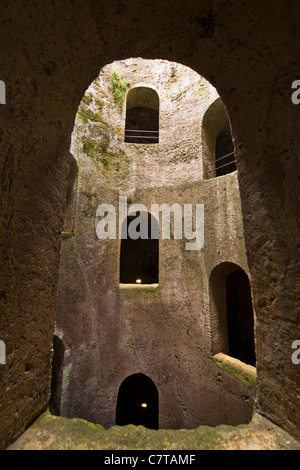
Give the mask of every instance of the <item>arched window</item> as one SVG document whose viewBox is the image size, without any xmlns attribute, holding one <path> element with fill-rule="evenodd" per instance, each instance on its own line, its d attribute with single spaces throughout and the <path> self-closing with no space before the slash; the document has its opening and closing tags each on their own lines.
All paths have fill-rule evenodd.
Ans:
<svg viewBox="0 0 300 470">
<path fill-rule="evenodd" d="M 236 164 L 233 144 L 229 121 L 226 110 L 221 99 L 219 98 L 213 102 L 204 115 L 202 125 L 202 143 L 203 153 L 204 177 L 207 179 L 225 175 L 236 170 Z"/>
<path fill-rule="evenodd" d="M 158 223 L 156 219 L 150 214 L 146 212 L 140 212 L 135 216 L 128 216 L 124 221 L 122 225 L 122 230 L 120 260 L 120 283 L 128 283 L 151 284 L 158 283 L 159 274 L 159 256 Z M 138 232 L 140 233 L 137 239 Z"/>
<path fill-rule="evenodd" d="M 135 374 L 126 378 L 122 383 L 119 389 L 116 414 L 116 424 L 121 426 L 129 424 L 137 425 L 141 425 L 151 429 L 158 429 L 159 424 L 158 411 L 159 402 L 157 389 L 154 383 L 150 378 L 143 374 Z"/>
<path fill-rule="evenodd" d="M 159 142 L 159 97 L 155 90 L 145 87 L 137 87 L 130 90 L 127 95 L 126 106 L 125 140 L 126 143 L 149 144 L 154 144 Z"/>
<path fill-rule="evenodd" d="M 211 272 L 210 281 L 211 313 L 212 339 L 212 352 L 215 354 L 222 352 L 253 366 L 256 365 L 254 331 L 254 317 L 252 303 L 250 283 L 247 275 L 244 270 L 234 263 L 221 263 Z"/>
</svg>

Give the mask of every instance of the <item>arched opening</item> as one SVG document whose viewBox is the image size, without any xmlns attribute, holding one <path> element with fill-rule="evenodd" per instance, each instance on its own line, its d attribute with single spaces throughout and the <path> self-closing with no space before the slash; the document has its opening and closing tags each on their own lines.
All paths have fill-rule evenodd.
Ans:
<svg viewBox="0 0 300 470">
<path fill-rule="evenodd" d="M 213 354 L 222 352 L 243 362 L 255 366 L 256 364 L 254 328 L 254 318 L 249 278 L 243 269 L 233 263 L 221 263 L 212 272 L 210 278 L 211 313 L 212 335 L 212 350 Z"/>
<path fill-rule="evenodd" d="M 155 384 L 150 378 L 143 374 L 135 374 L 126 378 L 121 384 L 118 395 L 116 415 L 116 424 L 123 426 L 128 424 L 141 425 L 151 429 L 158 429 L 159 425 L 158 409 L 159 405 L 158 391 Z"/>
<path fill-rule="evenodd" d="M 231 133 L 230 124 L 227 113 L 221 98 L 217 98 L 210 106 L 203 117 L 202 126 L 203 163 L 204 167 L 204 177 L 207 179 L 225 175 L 236 170 L 236 165 L 233 142 Z"/>
<path fill-rule="evenodd" d="M 128 216 L 124 221 L 122 225 L 122 235 L 120 255 L 120 283 L 124 283 L 151 284 L 158 283 L 159 279 L 159 251 L 158 228 L 158 222 L 152 215 L 146 212 L 141 212 L 134 216 Z"/>
<path fill-rule="evenodd" d="M 125 141 L 126 143 L 149 144 L 154 144 L 159 142 L 159 98 L 157 92 L 151 88 L 145 87 L 136 87 L 129 91 L 127 96 L 126 105 Z"/>
</svg>

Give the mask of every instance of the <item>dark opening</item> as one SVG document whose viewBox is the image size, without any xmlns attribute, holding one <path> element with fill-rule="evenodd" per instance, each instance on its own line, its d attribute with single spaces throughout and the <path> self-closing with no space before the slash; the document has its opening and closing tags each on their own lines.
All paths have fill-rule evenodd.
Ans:
<svg viewBox="0 0 300 470">
<path fill-rule="evenodd" d="M 255 366 L 256 362 L 255 352 L 254 331 L 254 321 L 251 294 L 249 279 L 245 272 L 241 270 L 233 272 L 227 277 L 226 286 L 227 308 L 228 334 L 229 355 L 238 359 L 248 364 Z"/>
<path fill-rule="evenodd" d="M 116 424 L 121 426 L 130 424 L 137 425 L 141 425 L 151 429 L 158 429 L 158 392 L 153 380 L 142 374 L 134 374 L 134 375 L 127 377 L 123 382 L 120 387 L 118 395 L 116 415 Z"/>
<path fill-rule="evenodd" d="M 159 275 L 159 251 L 158 228 L 158 224 L 156 220 L 151 214 L 138 212 L 136 216 L 128 216 L 123 223 L 122 228 L 122 234 L 120 258 L 120 283 L 132 283 L 149 284 L 158 283 Z M 141 219 L 147 224 L 146 239 L 141 238 L 133 239 L 130 236 L 128 231 L 132 222 L 136 223 L 138 222 L 134 220 L 141 215 L 145 218 Z M 151 232 L 153 235 L 153 230 L 155 231 L 157 238 L 151 238 Z M 127 239 L 125 238 L 125 234 L 127 234 Z"/>
<path fill-rule="evenodd" d="M 221 131 L 218 136 L 216 140 L 216 176 L 222 176 L 232 172 L 236 170 L 236 165 L 234 153 L 234 148 L 230 131 Z"/>
<path fill-rule="evenodd" d="M 131 90 L 127 95 L 126 112 L 125 135 L 125 142 L 129 143 L 146 144 L 159 143 L 159 99 L 157 93 L 152 89 L 145 87 L 138 87 Z"/>
<path fill-rule="evenodd" d="M 54 335 L 53 342 L 53 354 L 52 373 L 51 394 L 49 404 L 49 409 L 52 414 L 58 416 L 60 415 L 61 394 L 62 390 L 62 367 L 64 355 L 64 348 L 62 340 L 58 336 Z"/>
</svg>

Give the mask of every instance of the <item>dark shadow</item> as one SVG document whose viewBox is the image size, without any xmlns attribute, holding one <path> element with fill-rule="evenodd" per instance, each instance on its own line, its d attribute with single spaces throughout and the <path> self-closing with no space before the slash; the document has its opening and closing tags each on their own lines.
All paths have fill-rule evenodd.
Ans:
<svg viewBox="0 0 300 470">
<path fill-rule="evenodd" d="M 62 389 L 62 367 L 64 355 L 64 348 L 62 340 L 58 336 L 54 335 L 53 340 L 53 358 L 52 371 L 51 394 L 49 404 L 49 411 L 54 415 L 59 416 L 60 414 L 61 395 Z"/>
<path fill-rule="evenodd" d="M 236 170 L 236 165 L 234 153 L 234 148 L 230 131 L 221 131 L 217 137 L 216 142 L 216 176 L 222 176 L 232 172 Z"/>
<path fill-rule="evenodd" d="M 245 363 L 255 366 L 256 363 L 254 337 L 254 324 L 252 303 L 250 285 L 248 277 L 244 271 L 240 270 L 234 272 L 227 277 L 226 286 L 227 311 L 228 331 L 228 337 L 229 355 L 238 359 Z"/>
</svg>

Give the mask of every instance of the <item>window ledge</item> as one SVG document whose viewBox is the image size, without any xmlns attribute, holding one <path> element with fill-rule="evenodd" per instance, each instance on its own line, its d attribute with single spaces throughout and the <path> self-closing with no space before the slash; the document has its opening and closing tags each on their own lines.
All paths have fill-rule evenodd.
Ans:
<svg viewBox="0 0 300 470">
<path fill-rule="evenodd" d="M 158 283 L 152 284 L 136 284 L 134 283 L 130 284 L 120 283 L 119 285 L 119 289 L 122 291 L 132 291 L 141 290 L 145 291 L 150 292 L 156 291 L 158 289 L 159 285 Z"/>
<path fill-rule="evenodd" d="M 218 367 L 222 370 L 230 373 L 233 377 L 237 379 L 249 388 L 254 388 L 256 385 L 256 368 L 250 365 L 246 364 L 239 360 L 223 353 L 219 353 L 211 357 L 212 360 L 215 364 Z"/>
</svg>

